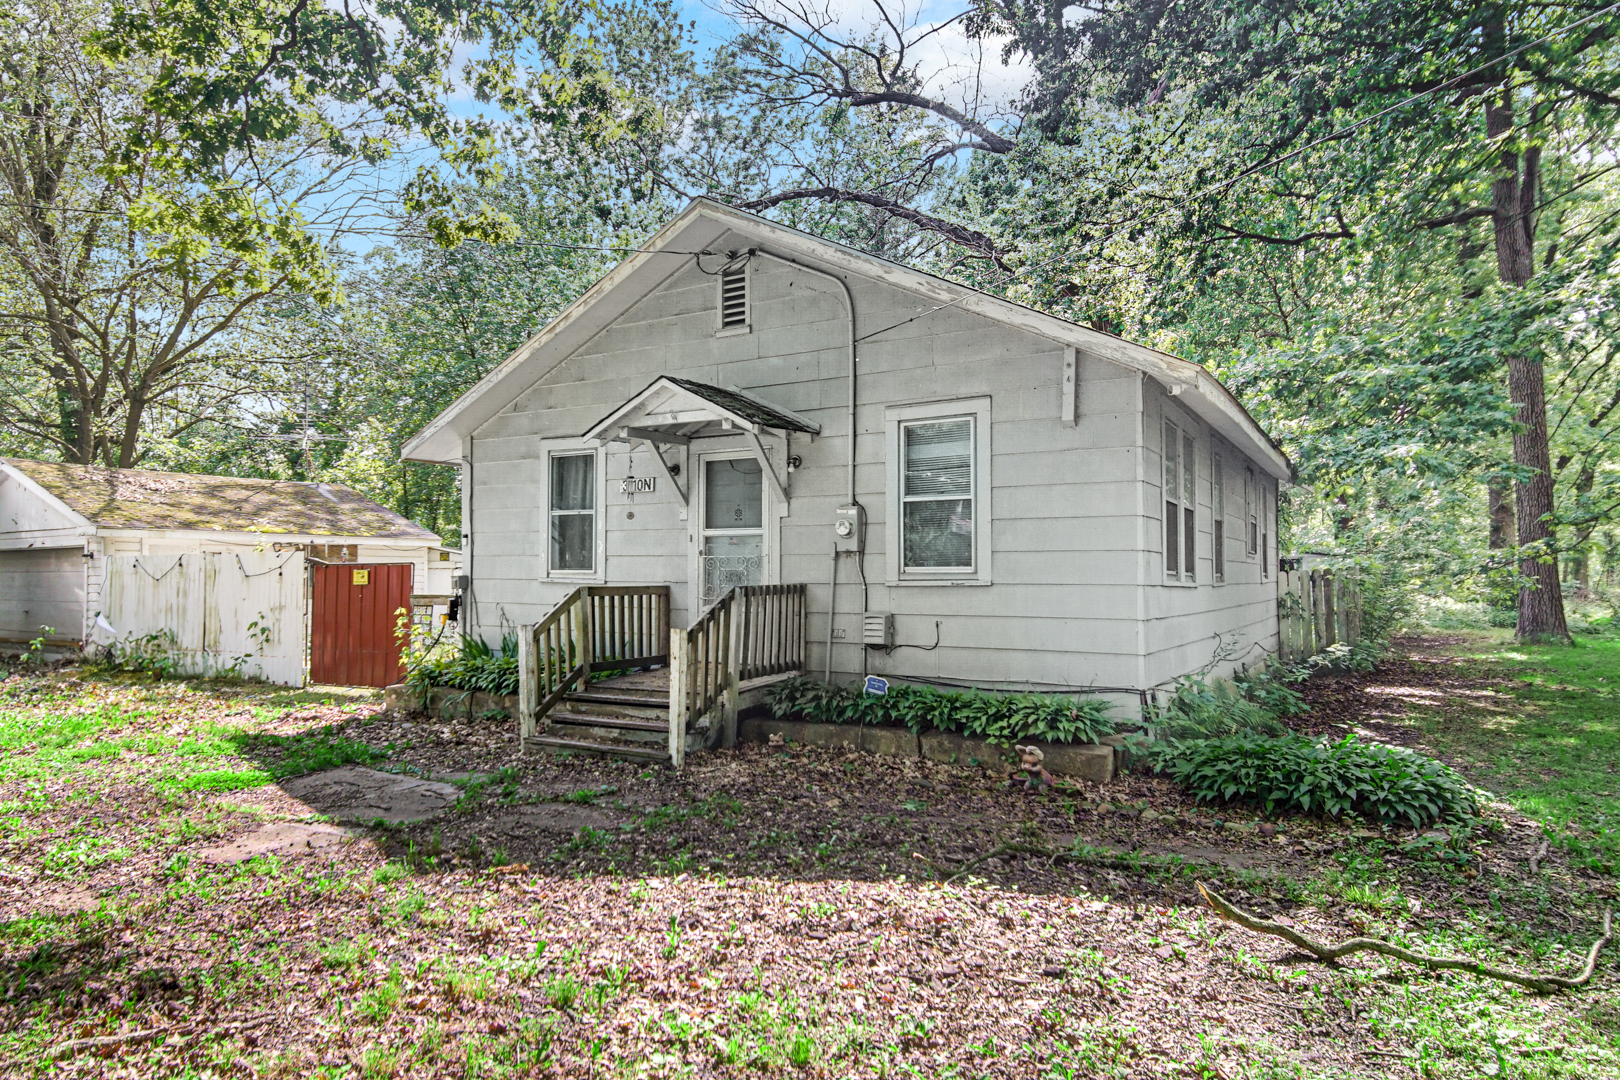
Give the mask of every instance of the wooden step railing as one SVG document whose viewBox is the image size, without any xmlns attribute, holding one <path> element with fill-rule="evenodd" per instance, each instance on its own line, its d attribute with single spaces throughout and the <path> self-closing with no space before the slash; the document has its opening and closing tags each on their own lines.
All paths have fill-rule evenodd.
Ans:
<svg viewBox="0 0 1620 1080">
<path fill-rule="evenodd" d="M 719 709 L 715 718 L 725 742 L 734 741 L 740 682 L 803 669 L 806 585 L 802 584 L 734 586 L 687 630 L 672 629 L 669 636 L 670 692 L 670 757 L 677 769 L 684 763 L 687 735 L 701 718 Z"/>
<path fill-rule="evenodd" d="M 669 586 L 583 586 L 570 593 L 538 623 L 519 628 L 519 686 L 520 746 L 546 728 L 548 714 L 570 690 L 587 688 L 592 672 L 619 668 L 655 666 L 669 662 L 665 647 L 671 639 Z"/>
</svg>

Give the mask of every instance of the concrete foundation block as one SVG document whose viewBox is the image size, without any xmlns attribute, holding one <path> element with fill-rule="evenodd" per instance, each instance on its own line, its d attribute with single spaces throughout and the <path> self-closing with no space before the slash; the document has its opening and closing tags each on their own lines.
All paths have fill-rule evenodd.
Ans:
<svg viewBox="0 0 1620 1080">
<path fill-rule="evenodd" d="M 919 737 L 906 729 L 866 727 L 860 730 L 860 749 L 865 752 L 883 756 L 917 758 L 921 756 Z"/>
<path fill-rule="evenodd" d="M 1045 754 L 1044 765 L 1051 773 L 1099 783 L 1106 783 L 1112 780 L 1116 771 L 1116 747 L 1096 744 L 1060 744 L 1039 746 Z"/>
<path fill-rule="evenodd" d="M 1010 772 L 1014 765 L 1008 759 L 1009 752 L 983 740 L 970 738 L 947 732 L 931 731 L 924 733 L 920 739 L 921 756 L 928 760 L 942 763 L 978 766 L 1000 772 Z"/>
</svg>

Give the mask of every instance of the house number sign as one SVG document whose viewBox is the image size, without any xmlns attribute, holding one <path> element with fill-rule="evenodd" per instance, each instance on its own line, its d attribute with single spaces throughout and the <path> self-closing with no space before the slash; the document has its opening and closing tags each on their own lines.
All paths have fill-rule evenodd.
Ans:
<svg viewBox="0 0 1620 1080">
<path fill-rule="evenodd" d="M 626 494 L 645 493 L 651 493 L 655 491 L 655 485 L 656 477 L 627 477 L 621 481 L 620 492 Z"/>
</svg>

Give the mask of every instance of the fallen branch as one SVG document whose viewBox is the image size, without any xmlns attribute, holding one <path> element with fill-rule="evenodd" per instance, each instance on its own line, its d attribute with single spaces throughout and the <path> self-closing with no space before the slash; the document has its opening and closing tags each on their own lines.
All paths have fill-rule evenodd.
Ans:
<svg viewBox="0 0 1620 1080">
<path fill-rule="evenodd" d="M 1458 970 L 1519 985 L 1537 993 L 1551 993 L 1583 987 L 1592 977 L 1599 954 L 1612 938 L 1612 910 L 1605 910 L 1602 934 L 1591 946 L 1581 973 L 1574 977 L 1527 975 L 1462 958 L 1438 957 L 1409 950 L 1380 939 L 1354 937 L 1336 945 L 1323 944 L 1280 923 L 1260 918 L 1237 908 L 1200 881 L 1197 886 L 1212 909 L 1220 916 L 1250 930 L 1279 937 L 1329 963 L 1356 952 L 1370 951 L 1434 970 Z"/>
<path fill-rule="evenodd" d="M 1536 875 L 1539 871 L 1541 861 L 1546 857 L 1550 849 L 1550 842 L 1544 839 L 1538 850 L 1529 859 L 1529 871 L 1531 875 Z"/>
<path fill-rule="evenodd" d="M 204 1025 L 188 1024 L 157 1028 L 145 1029 L 118 1034 L 77 1039 L 60 1044 L 49 1051 L 47 1057 L 54 1059 L 77 1051 L 134 1042 L 141 1042 L 165 1036 L 180 1035 L 188 1036 Z M 209 1033 L 245 1030 L 265 1025 L 275 1018 L 274 1014 L 266 1014 L 255 1018 L 205 1027 Z"/>
</svg>

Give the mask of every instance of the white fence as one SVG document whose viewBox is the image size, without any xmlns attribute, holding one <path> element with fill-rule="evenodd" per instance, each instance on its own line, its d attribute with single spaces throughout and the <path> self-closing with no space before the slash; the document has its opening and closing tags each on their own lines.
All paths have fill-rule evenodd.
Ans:
<svg viewBox="0 0 1620 1080">
<path fill-rule="evenodd" d="M 186 554 L 178 556 L 108 556 L 101 614 L 121 648 L 169 656 L 178 673 L 190 675 L 237 675 L 292 686 L 304 685 L 306 563 L 302 552 L 248 552 L 237 554 Z"/>
</svg>

